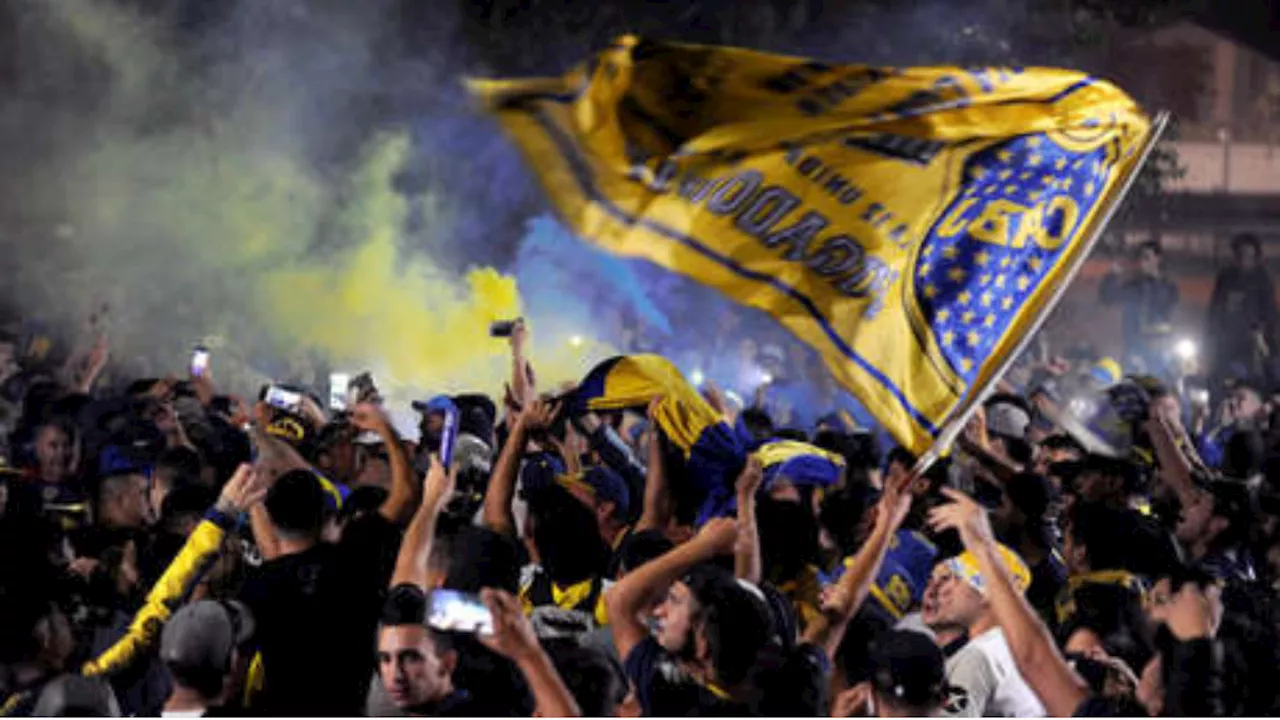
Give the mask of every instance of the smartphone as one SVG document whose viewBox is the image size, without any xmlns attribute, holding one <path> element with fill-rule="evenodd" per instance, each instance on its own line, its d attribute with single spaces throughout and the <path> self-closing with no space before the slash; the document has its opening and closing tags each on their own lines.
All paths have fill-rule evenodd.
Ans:
<svg viewBox="0 0 1280 720">
<path fill-rule="evenodd" d="M 198 346 L 193 349 L 190 366 L 190 375 L 197 378 L 204 377 L 209 368 L 210 356 L 209 350 L 202 346 Z"/>
<path fill-rule="evenodd" d="M 268 387 L 263 401 L 270 406 L 287 412 L 296 413 L 300 411 L 302 402 L 302 397 L 301 393 L 293 391 L 274 385 Z"/>
<path fill-rule="evenodd" d="M 490 336 L 496 338 L 502 338 L 511 336 L 517 323 L 521 322 L 523 318 L 517 318 L 512 320 L 497 321 L 492 323 L 490 327 Z"/>
<path fill-rule="evenodd" d="M 451 463 L 458 432 L 458 411 L 456 407 L 449 407 L 445 409 L 440 443 L 438 450 L 438 455 L 443 466 L 446 471 L 451 467 Z"/>
<path fill-rule="evenodd" d="M 348 407 L 348 388 L 350 381 L 350 375 L 346 373 L 331 373 L 329 379 L 329 406 L 331 410 L 338 411 L 345 411 Z"/>
<path fill-rule="evenodd" d="M 493 635 L 493 618 L 488 608 L 477 595 L 453 590 L 438 589 L 431 591 L 428 599 L 427 624 L 432 628 L 440 631 L 473 633 L 487 635 Z"/>
</svg>

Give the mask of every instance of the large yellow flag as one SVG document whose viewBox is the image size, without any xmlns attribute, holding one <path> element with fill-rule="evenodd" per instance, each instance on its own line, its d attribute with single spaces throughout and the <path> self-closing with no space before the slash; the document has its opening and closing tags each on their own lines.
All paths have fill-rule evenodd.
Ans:
<svg viewBox="0 0 1280 720">
<path fill-rule="evenodd" d="M 841 66 L 738 49 L 653 42 L 626 37 L 569 74 L 553 79 L 472 81 L 471 88 L 525 152 L 562 217 L 580 237 L 616 253 L 648 259 L 767 312 L 820 353 L 831 370 L 908 449 L 922 453 L 991 379 L 1049 306 L 1057 286 L 1067 280 L 1138 165 L 1151 125 L 1136 103 L 1112 85 L 1077 72 L 1051 69 L 888 68 Z"/>
</svg>

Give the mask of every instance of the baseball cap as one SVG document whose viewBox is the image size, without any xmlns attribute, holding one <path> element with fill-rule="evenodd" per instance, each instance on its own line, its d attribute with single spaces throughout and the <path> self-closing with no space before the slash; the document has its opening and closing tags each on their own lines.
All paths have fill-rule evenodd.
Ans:
<svg viewBox="0 0 1280 720">
<path fill-rule="evenodd" d="M 890 629 L 883 632 L 876 639 L 871 649 L 870 658 L 872 671 L 871 681 L 878 693 L 911 707 L 925 707 L 940 703 L 946 698 L 947 688 L 944 656 L 937 644 L 925 634 L 911 630 Z"/>
<path fill-rule="evenodd" d="M 166 664 L 175 665 L 191 670 L 208 670 L 225 673 L 229 670 L 232 651 L 249 640 L 255 630 L 251 612 L 242 604 L 236 601 L 201 600 L 183 607 L 176 612 L 163 629 L 160 646 L 160 657 Z"/>
<path fill-rule="evenodd" d="M 457 406 L 449 396 L 443 395 L 438 395 L 423 401 L 415 401 L 411 403 L 413 410 L 422 414 L 439 413 L 443 413 L 457 410 Z"/>
<path fill-rule="evenodd" d="M 987 584 L 980 572 L 977 558 L 967 550 L 962 553 L 945 561 L 949 569 L 960 579 L 966 582 L 981 594 L 985 595 Z M 1003 544 L 997 544 L 998 553 L 1006 569 L 1011 576 L 1015 587 L 1020 593 L 1025 593 L 1031 582 L 1030 572 L 1024 561 L 1012 550 Z"/>
<path fill-rule="evenodd" d="M 624 516 L 629 512 L 630 493 L 625 481 L 615 472 L 605 466 L 592 466 L 578 476 L 566 477 L 561 479 L 562 483 L 569 484 L 579 482 L 588 487 L 593 497 L 599 502 L 613 502 L 616 507 L 616 511 L 619 516 Z"/>
</svg>

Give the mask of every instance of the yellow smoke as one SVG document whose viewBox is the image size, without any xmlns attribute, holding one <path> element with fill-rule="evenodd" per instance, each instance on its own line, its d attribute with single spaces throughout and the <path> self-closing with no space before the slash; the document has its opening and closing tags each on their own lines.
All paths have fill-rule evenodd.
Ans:
<svg viewBox="0 0 1280 720">
<path fill-rule="evenodd" d="M 65 300 L 84 307 L 103 298 L 114 306 L 113 344 L 132 353 L 157 357 L 169 370 L 180 371 L 192 342 L 211 335 L 222 339 L 213 362 L 217 377 L 248 391 L 247 350 L 320 353 L 337 372 L 370 370 L 393 399 L 429 391 L 498 390 L 511 371 L 507 344 L 488 335 L 490 322 L 520 315 L 522 305 L 515 279 L 488 267 L 474 268 L 461 277 L 433 262 L 432 255 L 448 237 L 451 216 L 439 190 L 416 199 L 424 205 L 425 247 L 407 247 L 404 230 L 410 203 L 392 184 L 412 148 L 406 133 L 369 137 L 361 160 L 347 178 L 321 177 L 307 159 L 305 140 L 295 135 L 288 93 L 307 90 L 288 87 L 248 87 L 216 104 L 176 74 L 161 32 L 116 6 L 95 0 L 52 4 L 51 8 L 82 49 L 97 56 L 117 75 L 119 92 L 58 166 L 34 171 L 33 187 L 72 199 L 66 212 L 70 231 L 57 251 L 74 257 L 73 283 Z M 609 351 L 596 343 L 544 339 L 532 349 L 542 386 L 577 378 Z M 175 93 L 205 111 L 192 121 L 155 129 L 147 120 L 150 106 L 167 106 Z M 446 188 L 443 178 L 427 188 Z M 252 68 L 239 68 L 252 81 Z"/>
</svg>

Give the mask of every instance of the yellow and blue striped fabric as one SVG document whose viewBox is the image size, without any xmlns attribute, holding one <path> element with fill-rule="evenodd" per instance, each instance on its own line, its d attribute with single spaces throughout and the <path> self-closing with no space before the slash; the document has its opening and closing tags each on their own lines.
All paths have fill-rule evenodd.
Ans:
<svg viewBox="0 0 1280 720">
<path fill-rule="evenodd" d="M 921 455 L 981 393 L 1050 306 L 1056 287 L 1067 280 L 1139 166 L 1151 124 L 1133 100 L 1103 79 L 1059 69 L 841 66 L 741 49 L 658 42 L 626 37 L 560 78 L 472 81 L 471 91 L 524 151 L 562 219 L 582 239 L 621 255 L 642 257 L 768 313 L 819 353 L 832 373 L 908 450 Z"/>
<path fill-rule="evenodd" d="M 597 365 L 584 379 L 574 394 L 580 410 L 645 409 L 654 398 L 662 397 L 653 419 L 666 437 L 682 451 L 691 481 L 707 496 L 703 518 L 722 514 L 733 497 L 733 480 L 744 464 L 746 455 L 744 446 L 728 424 L 697 392 L 670 361 L 658 355 L 630 355 L 611 358 Z"/>
<path fill-rule="evenodd" d="M 766 442 L 754 454 L 761 462 L 764 475 L 762 486 L 766 489 L 779 478 L 786 478 L 795 485 L 824 488 L 834 486 L 840 481 L 845 465 L 844 459 L 840 456 L 804 442 L 784 440 Z"/>
</svg>

